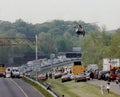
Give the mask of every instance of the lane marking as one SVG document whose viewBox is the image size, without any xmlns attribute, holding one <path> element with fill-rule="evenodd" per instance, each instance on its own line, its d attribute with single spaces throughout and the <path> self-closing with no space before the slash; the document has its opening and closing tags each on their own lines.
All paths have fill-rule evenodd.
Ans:
<svg viewBox="0 0 120 97">
<path fill-rule="evenodd" d="M 15 81 L 11 79 L 11 80 L 21 91 L 24 95 L 25 97 L 29 97 L 28 96 L 24 91 Z"/>
<path fill-rule="evenodd" d="M 42 93 L 33 86 L 30 87 L 35 90 L 37 92 L 43 97 L 45 97 Z"/>
</svg>

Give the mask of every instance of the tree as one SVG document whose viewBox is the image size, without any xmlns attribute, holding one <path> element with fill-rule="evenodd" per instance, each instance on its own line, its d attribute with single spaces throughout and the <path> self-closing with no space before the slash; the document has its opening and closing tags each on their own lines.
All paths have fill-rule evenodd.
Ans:
<svg viewBox="0 0 120 97">
<path fill-rule="evenodd" d="M 119 28 L 113 36 L 110 42 L 111 42 L 110 48 L 110 52 L 109 52 L 112 58 L 113 57 L 120 58 L 120 30 Z"/>
<path fill-rule="evenodd" d="M 51 54 L 49 53 L 55 52 L 55 47 L 56 49 L 55 44 L 54 36 L 53 36 L 49 33 L 45 33 L 43 32 L 39 34 L 39 39 L 38 43 L 39 41 L 39 46 L 40 52 L 42 52 L 46 54 Z"/>
</svg>

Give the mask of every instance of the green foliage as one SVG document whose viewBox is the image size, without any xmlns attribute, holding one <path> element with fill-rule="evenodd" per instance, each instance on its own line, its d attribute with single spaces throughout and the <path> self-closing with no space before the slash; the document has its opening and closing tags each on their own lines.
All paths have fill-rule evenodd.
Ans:
<svg viewBox="0 0 120 97">
<path fill-rule="evenodd" d="M 8 62 L 8 57 L 6 56 L 9 56 L 13 54 L 20 54 L 24 55 L 26 53 L 35 53 L 35 36 L 37 33 L 38 37 L 38 52 L 41 54 L 46 54 L 62 52 L 68 51 L 72 51 L 72 47 L 79 47 L 79 45 L 82 49 L 82 53 L 83 57 L 82 56 L 83 64 L 85 64 L 86 65 L 91 63 L 100 64 L 101 66 L 102 62 L 102 59 L 106 57 L 114 57 L 119 58 L 120 56 L 120 29 L 117 30 L 116 33 L 109 33 L 104 29 L 102 30 L 96 25 L 85 23 L 82 21 L 72 21 L 54 20 L 52 21 L 39 24 L 34 24 L 28 23 L 20 19 L 18 20 L 17 20 L 13 23 L 7 22 L 9 21 L 0 21 L 0 37 L 21 37 L 25 38 L 24 41 L 24 46 L 23 44 L 23 40 L 19 39 L 14 39 L 11 41 L 7 41 L 7 43 L 12 44 L 16 44 L 17 42 L 17 45 L 10 47 L 7 51 L 7 47 L 3 47 L 6 49 L 4 49 L 5 51 L 2 51 L 2 46 L 0 54 L 1 60 L 6 60 L 4 61 Z M 78 38 L 76 35 L 74 26 L 77 24 L 82 24 L 84 27 L 86 32 L 87 32 L 85 37 L 79 36 Z M 3 41 L 4 40 L 0 39 L 0 43 L 3 43 Z"/>
<path fill-rule="evenodd" d="M 120 58 L 120 29 L 118 29 L 114 35 L 111 40 L 110 50 L 111 56 L 112 57 Z"/>
<path fill-rule="evenodd" d="M 54 36 L 51 35 L 51 33 L 40 33 L 39 36 L 39 42 L 38 40 L 39 44 L 39 47 L 40 51 L 41 51 L 46 54 L 50 54 L 51 52 L 55 51 L 55 43 Z"/>
</svg>

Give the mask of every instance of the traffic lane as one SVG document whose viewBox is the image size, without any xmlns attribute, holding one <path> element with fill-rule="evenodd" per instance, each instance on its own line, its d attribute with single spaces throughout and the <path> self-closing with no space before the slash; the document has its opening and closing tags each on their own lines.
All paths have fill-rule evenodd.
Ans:
<svg viewBox="0 0 120 97">
<path fill-rule="evenodd" d="M 0 78 L 0 97 L 26 97 L 20 89 L 14 84 L 10 78 Z"/>
<path fill-rule="evenodd" d="M 110 82 L 110 91 L 111 91 L 115 93 L 120 95 L 120 88 L 118 84 L 115 83 L 117 82 Z M 87 83 L 93 84 L 98 86 L 103 85 L 104 85 L 106 89 L 107 81 L 95 79 L 92 80 L 86 82 L 89 82 Z"/>
<path fill-rule="evenodd" d="M 17 83 L 23 90 L 27 95 L 29 97 L 44 97 L 40 92 L 33 87 L 27 83 L 20 79 L 13 79 L 13 81 Z"/>
</svg>

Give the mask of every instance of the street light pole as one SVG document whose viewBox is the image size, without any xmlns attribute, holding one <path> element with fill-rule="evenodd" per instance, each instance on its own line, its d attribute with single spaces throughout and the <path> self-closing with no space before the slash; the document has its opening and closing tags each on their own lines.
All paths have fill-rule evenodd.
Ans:
<svg viewBox="0 0 120 97">
<path fill-rule="evenodd" d="M 37 66 L 38 54 L 38 38 L 36 34 L 35 36 L 35 41 L 36 39 L 35 43 L 36 44 L 35 47 L 36 54 L 35 52 L 36 59 L 35 57 L 36 61 L 35 59 L 36 63 L 35 61 L 36 65 L 35 63 L 36 67 L 35 69 L 36 71 L 36 82 L 37 80 Z"/>
<path fill-rule="evenodd" d="M 38 60 L 38 39 L 37 35 L 35 35 L 36 43 L 36 48 L 35 46 L 36 52 L 36 60 Z"/>
</svg>

